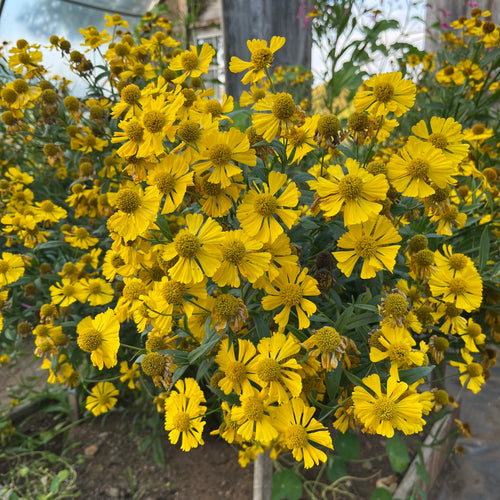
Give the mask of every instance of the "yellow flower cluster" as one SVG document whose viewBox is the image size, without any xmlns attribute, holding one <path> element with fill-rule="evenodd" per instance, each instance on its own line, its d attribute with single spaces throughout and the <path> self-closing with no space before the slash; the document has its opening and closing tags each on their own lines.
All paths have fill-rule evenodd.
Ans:
<svg viewBox="0 0 500 500">
<path fill-rule="evenodd" d="M 275 455 L 289 450 L 306 468 L 325 461 L 333 445 L 324 417 L 334 415 L 332 426 L 342 432 L 355 427 L 391 438 L 396 430 L 410 435 L 421 431 L 427 414 L 444 406 L 422 384 L 434 365 L 448 361 L 459 368 L 461 383 L 474 392 L 479 391 L 495 358 L 487 344 L 500 338 L 492 235 L 498 235 L 497 131 L 445 107 L 426 106 L 424 85 L 448 92 L 465 85 L 462 101 L 481 102 L 496 89 L 488 64 L 462 59 L 452 73 L 426 65 L 415 82 L 398 71 L 370 76 L 354 96 L 353 111 L 345 121 L 332 113 L 308 115 L 291 92 L 275 90 L 281 72 L 270 73 L 275 53 L 286 43 L 284 37 L 249 41 L 250 61 L 233 57 L 229 68 L 251 86 L 239 99 L 249 120 L 243 123 L 231 95 L 216 99 L 203 82 L 216 51 L 207 44 L 182 50 L 165 18 L 148 17 L 155 27 L 137 41 L 119 16 L 106 16 L 108 30 L 82 29 L 84 55 L 62 38 L 51 36 L 51 48 L 60 52 L 76 75 L 90 81 L 96 93 L 90 100 L 68 95 L 67 81 L 49 79 L 38 47 L 21 40 L 7 54 L 13 80 L 1 85 L 0 212 L 4 240 L 0 262 L 0 302 L 5 331 L 34 337 L 35 353 L 48 371 L 50 384 L 82 385 L 80 371 L 106 372 L 114 382 L 98 382 L 89 392 L 85 407 L 97 417 L 117 404 L 120 391 L 154 393 L 172 443 L 187 451 L 202 444 L 206 413 L 213 400 L 222 425 L 214 432 L 242 449 L 240 462 L 270 447 Z M 487 49 L 496 48 L 493 29 L 466 20 L 461 27 Z M 97 76 L 89 54 L 101 53 L 108 72 Z M 107 78 L 109 92 L 98 94 L 100 78 Z M 19 307 L 27 309 L 28 321 L 19 316 Z"/>
</svg>

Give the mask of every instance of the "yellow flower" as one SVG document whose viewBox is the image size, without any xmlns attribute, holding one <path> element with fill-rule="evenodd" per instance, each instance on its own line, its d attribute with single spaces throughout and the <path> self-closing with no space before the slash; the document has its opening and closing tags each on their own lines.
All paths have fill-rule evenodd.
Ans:
<svg viewBox="0 0 500 500">
<path fill-rule="evenodd" d="M 337 246 L 345 250 L 333 252 L 333 255 L 338 262 L 338 267 L 345 276 L 349 277 L 351 274 L 355 265 L 359 258 L 364 259 L 361 275 L 361 279 L 367 279 L 375 277 L 377 272 L 385 268 L 392 272 L 400 245 L 393 245 L 402 239 L 392 224 L 386 217 L 378 216 L 378 217 L 361 224 L 350 227 L 348 232 L 343 235 L 337 243 Z"/>
<path fill-rule="evenodd" d="M 458 308 L 470 312 L 480 307 L 482 300 L 482 278 L 474 267 L 466 267 L 457 274 L 447 269 L 439 269 L 432 273 L 429 280 L 429 284 L 433 297 L 438 297 L 443 295 L 442 299 L 446 302 L 451 302 Z"/>
<path fill-rule="evenodd" d="M 442 150 L 446 158 L 456 164 L 460 163 L 467 155 L 469 150 L 469 146 L 463 142 L 464 138 L 462 131 L 462 126 L 452 118 L 442 118 L 433 116 L 430 121 L 430 134 L 424 120 L 422 120 L 412 127 L 412 132 L 419 138 L 430 143 L 435 147 Z"/>
<path fill-rule="evenodd" d="M 104 305 L 112 301 L 114 297 L 114 291 L 110 283 L 107 282 L 101 278 L 91 278 L 82 283 L 83 288 L 87 296 L 86 301 L 92 306 Z"/>
<path fill-rule="evenodd" d="M 215 360 L 224 376 L 218 382 L 218 386 L 225 394 L 229 394 L 234 391 L 237 394 L 253 392 L 251 381 L 257 382 L 256 369 L 256 347 L 248 340 L 244 340 L 238 339 L 237 343 L 238 347 L 238 356 L 235 355 L 233 344 L 229 345 L 229 341 L 226 336 L 222 341 Z"/>
<path fill-rule="evenodd" d="M 220 184 L 221 188 L 225 188 L 231 184 L 231 178 L 242 173 L 242 169 L 234 163 L 240 163 L 254 167 L 256 164 L 256 157 L 255 150 L 250 148 L 249 140 L 245 134 L 233 127 L 227 132 L 220 132 L 216 130 L 212 130 L 205 133 L 200 141 L 200 160 L 191 167 L 195 172 L 200 173 L 210 170 L 207 181 L 216 184 Z"/>
<path fill-rule="evenodd" d="M 127 387 L 132 390 L 136 388 L 136 384 L 135 379 L 140 378 L 139 365 L 134 362 L 130 368 L 127 361 L 122 361 L 120 364 L 120 373 L 123 375 L 119 378 L 122 383 L 128 381 Z"/>
<path fill-rule="evenodd" d="M 107 412 L 115 406 L 119 392 L 111 382 L 99 382 L 91 389 L 91 395 L 87 396 L 86 401 L 86 410 L 93 412 L 94 417 Z"/>
<path fill-rule="evenodd" d="M 226 216 L 229 212 L 233 205 L 239 198 L 243 186 L 241 184 L 233 183 L 223 189 L 220 183 L 213 183 L 207 180 L 210 175 L 209 171 L 206 175 L 195 177 L 195 182 L 200 192 L 199 202 L 201 206 L 201 210 L 208 216 L 217 218 Z"/>
<path fill-rule="evenodd" d="M 299 127 L 292 127 L 286 136 L 288 141 L 286 149 L 286 154 L 290 163 L 300 162 L 310 151 L 317 149 L 317 143 L 315 139 L 315 136 L 319 115 L 314 115 L 314 116 L 306 118 L 304 124 Z"/>
<path fill-rule="evenodd" d="M 76 301 L 85 302 L 87 295 L 82 285 L 76 282 L 74 283 L 68 278 L 63 278 L 61 283 L 50 286 L 51 299 L 54 304 L 65 308 Z"/>
<path fill-rule="evenodd" d="M 470 317 L 467 324 L 463 329 L 459 329 L 458 333 L 465 342 L 465 347 L 468 351 L 473 352 L 479 352 L 477 345 L 484 344 L 486 339 L 486 335 L 482 333 L 482 329 L 481 325 L 477 323 Z"/>
<path fill-rule="evenodd" d="M 115 205 L 118 211 L 109 218 L 107 225 L 110 230 L 116 232 L 120 236 L 126 240 L 133 240 L 146 231 L 152 223 L 156 220 L 158 212 L 159 205 L 161 201 L 161 196 L 156 186 L 150 186 L 146 188 L 144 194 L 140 186 L 124 187 L 117 193 L 116 198 Z"/>
<path fill-rule="evenodd" d="M 481 386 L 485 383 L 484 372 L 482 365 L 474 361 L 472 355 L 467 350 L 461 349 L 461 353 L 464 363 L 456 361 L 450 361 L 451 365 L 459 368 L 460 374 L 460 381 L 463 386 L 471 390 L 475 394 L 481 390 Z"/>
<path fill-rule="evenodd" d="M 199 54 L 195 46 L 191 46 L 190 49 L 185 51 L 173 58 L 168 68 L 175 71 L 183 71 L 183 74 L 173 80 L 174 83 L 181 84 L 189 77 L 198 77 L 203 73 L 207 73 L 210 64 L 215 53 L 215 51 L 211 46 L 204 42 Z"/>
<path fill-rule="evenodd" d="M 290 400 L 287 404 L 281 406 L 274 413 L 276 427 L 280 432 L 281 441 L 287 449 L 291 450 L 294 458 L 298 461 L 304 460 L 304 468 L 309 468 L 322 462 L 326 462 L 327 456 L 323 451 L 314 445 L 319 445 L 333 450 L 332 438 L 328 429 L 313 417 L 316 410 L 315 407 L 307 406 L 301 398 L 295 398 Z"/>
<path fill-rule="evenodd" d="M 282 92 L 262 98 L 254 105 L 254 109 L 259 112 L 253 114 L 252 119 L 257 133 L 262 135 L 265 140 L 270 143 L 276 136 L 288 133 L 298 119 L 298 114 L 296 106 L 292 96 L 286 92 Z"/>
<path fill-rule="evenodd" d="M 297 341 L 293 336 L 286 336 L 282 333 L 275 333 L 270 337 L 266 337 L 261 339 L 257 347 L 259 354 L 257 355 L 255 372 L 258 385 L 268 389 L 269 397 L 281 404 L 289 400 L 289 393 L 293 397 L 298 397 L 302 390 L 302 379 L 300 373 L 300 366 L 294 357 L 300 350 L 300 346 Z"/>
<path fill-rule="evenodd" d="M 359 163 L 355 160 L 348 158 L 345 165 L 348 174 L 345 174 L 341 165 L 330 166 L 327 171 L 329 179 L 321 177 L 316 181 L 310 181 L 311 187 L 316 190 L 320 198 L 319 205 L 326 217 L 333 217 L 338 214 L 343 206 L 344 221 L 346 226 L 365 222 L 374 217 L 383 209 L 382 204 L 377 200 L 384 200 L 389 187 L 386 177 L 382 174 L 373 175 L 360 167 Z"/>
<path fill-rule="evenodd" d="M 202 433 L 206 422 L 201 419 L 206 412 L 206 407 L 200 403 L 205 402 L 205 398 L 197 382 L 193 378 L 179 379 L 174 388 L 170 392 L 165 400 L 165 429 L 169 434 L 169 439 L 172 444 L 176 444 L 182 435 L 182 439 L 181 450 L 186 452 L 203 444 Z"/>
<path fill-rule="evenodd" d="M 378 116 L 385 116 L 391 111 L 398 117 L 407 112 L 414 104 L 416 92 L 416 87 L 414 83 L 409 80 L 403 80 L 401 72 L 394 72 L 376 75 L 364 82 L 364 86 L 371 90 L 358 91 L 354 98 L 354 104 L 358 112 L 367 110 L 371 114 Z"/>
<path fill-rule="evenodd" d="M 250 385 L 250 389 L 240 397 L 240 406 L 233 406 L 231 410 L 230 417 L 237 425 L 237 434 L 247 442 L 257 442 L 264 446 L 270 445 L 272 441 L 278 437 L 278 431 L 274 426 L 274 422 L 271 415 L 274 409 L 272 405 L 273 399 L 267 391 L 263 390 L 259 391 Z"/>
<path fill-rule="evenodd" d="M 91 360 L 92 364 L 102 370 L 104 366 L 111 368 L 117 364 L 117 354 L 120 344 L 119 338 L 120 324 L 117 317 L 112 309 L 109 309 L 105 312 L 97 315 L 93 320 L 91 316 L 86 317 L 80 321 L 77 327 L 77 332 L 78 336 L 77 341 L 78 345 L 83 351 L 91 353 Z"/>
<path fill-rule="evenodd" d="M 454 184 L 455 182 L 452 176 L 457 173 L 453 163 L 448 160 L 442 150 L 435 148 L 431 142 L 424 142 L 412 136 L 408 140 L 407 144 L 400 151 L 399 155 L 393 155 L 387 165 L 387 176 L 391 184 L 404 196 L 419 198 L 425 198 L 435 193 L 435 189 L 429 185 L 434 182 L 442 190 L 449 184 Z"/>
<path fill-rule="evenodd" d="M 82 227 L 73 227 L 71 233 L 65 234 L 64 240 L 68 243 L 74 248 L 87 249 L 91 247 L 96 245 L 100 239 L 92 237 L 86 229 Z"/>
<path fill-rule="evenodd" d="M 187 187 L 193 186 L 193 173 L 189 171 L 189 164 L 185 162 L 182 155 L 166 155 L 148 176 L 148 183 L 156 186 L 161 195 L 165 195 L 165 199 L 161 214 L 169 214 L 175 211 L 182 204 Z"/>
<path fill-rule="evenodd" d="M 389 358 L 391 365 L 390 374 L 399 381 L 399 369 L 406 369 L 412 366 L 423 366 L 425 358 L 424 352 L 411 350 L 416 342 L 406 328 L 394 328 L 385 324 L 381 328 L 381 335 L 377 337 L 377 344 L 370 349 L 370 361 L 375 363 Z M 380 345 L 384 350 L 379 349 L 377 345 Z"/>
<path fill-rule="evenodd" d="M 270 283 L 266 287 L 267 296 L 262 299 L 262 305 L 265 310 L 273 310 L 283 306 L 282 310 L 274 316 L 274 321 L 279 325 L 281 330 L 284 330 L 289 321 L 289 317 L 292 307 L 294 308 L 298 317 L 298 326 L 299 330 L 309 327 L 310 323 L 309 317 L 316 311 L 316 305 L 305 297 L 310 296 L 315 296 L 320 294 L 316 280 L 307 274 L 307 268 L 302 269 L 298 266 L 285 264 L 281 269 L 280 274 Z"/>
<path fill-rule="evenodd" d="M 373 374 L 361 380 L 369 390 L 357 385 L 352 394 L 352 400 L 354 404 L 354 414 L 366 428 L 368 432 L 375 433 L 391 438 L 394 434 L 394 429 L 397 429 L 408 435 L 420 432 L 425 422 L 422 417 L 423 408 L 418 393 L 409 393 L 407 383 L 399 382 L 392 376 L 387 380 L 387 392 L 383 392 L 378 374 Z"/>
<path fill-rule="evenodd" d="M 0 288 L 1 288 L 11 283 L 13 283 L 23 276 L 25 271 L 25 265 L 23 260 L 21 256 L 13 254 L 7 252 L 3 252 L 0 261 Z"/>
<path fill-rule="evenodd" d="M 224 232 L 225 242 L 222 248 L 222 260 L 219 268 L 212 278 L 214 282 L 221 286 L 226 286 L 239 287 L 241 282 L 240 275 L 247 279 L 250 283 L 254 283 L 259 277 L 263 275 L 269 266 L 271 254 L 261 251 L 263 243 L 251 237 L 242 230 Z"/>
<path fill-rule="evenodd" d="M 285 42 L 285 37 L 273 36 L 268 47 L 266 40 L 259 40 L 255 39 L 247 41 L 247 46 L 251 53 L 251 60 L 248 62 L 244 61 L 237 57 L 233 56 L 230 61 L 229 68 L 231 72 L 236 73 L 247 71 L 242 80 L 242 84 L 256 83 L 266 76 L 266 70 L 270 67 L 273 62 L 275 52 L 281 48 Z"/>
<path fill-rule="evenodd" d="M 163 255 L 164 259 L 169 260 L 179 257 L 178 261 L 168 271 L 171 278 L 185 284 L 201 282 L 205 275 L 209 277 L 213 276 L 220 265 L 220 259 L 224 237 L 221 226 L 211 218 L 204 218 L 202 214 L 189 214 L 186 218 L 187 227 L 179 231 L 173 242 L 167 245 Z"/>
<path fill-rule="evenodd" d="M 297 206 L 300 193 L 295 183 L 288 183 L 288 175 L 270 171 L 268 185 L 264 184 L 261 191 L 257 188 L 248 190 L 237 210 L 237 217 L 244 231 L 251 236 L 265 243 L 274 241 L 284 231 L 277 218 L 281 219 L 289 229 L 298 222 L 300 212 L 291 208 Z M 277 196 L 278 191 L 286 185 L 285 190 Z"/>
</svg>

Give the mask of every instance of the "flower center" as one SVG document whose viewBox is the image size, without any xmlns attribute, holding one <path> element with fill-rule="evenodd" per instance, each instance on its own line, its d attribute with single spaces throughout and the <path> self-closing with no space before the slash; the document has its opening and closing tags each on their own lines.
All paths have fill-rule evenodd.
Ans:
<svg viewBox="0 0 500 500">
<path fill-rule="evenodd" d="M 138 192 L 134 190 L 129 188 L 124 189 L 120 190 L 116 198 L 116 202 L 118 209 L 128 214 L 131 214 L 138 210 L 141 205 L 141 198 Z"/>
<path fill-rule="evenodd" d="M 78 344 L 81 349 L 86 352 L 91 352 L 97 349 L 102 343 L 102 333 L 97 330 L 90 330 L 90 329 L 86 331 L 79 334 L 77 341 Z"/>
<path fill-rule="evenodd" d="M 301 287 L 299 284 L 291 283 L 284 286 L 280 291 L 280 299 L 285 306 L 291 307 L 299 305 L 303 296 L 303 292 Z"/>
<path fill-rule="evenodd" d="M 162 374 L 164 370 L 166 364 L 166 360 L 164 356 L 156 352 L 152 352 L 145 355 L 141 362 L 141 367 L 144 373 L 149 376 L 158 376 Z"/>
<path fill-rule="evenodd" d="M 434 341 L 434 348 L 439 352 L 445 352 L 449 347 L 449 342 L 446 338 L 442 337 L 437 337 Z"/>
<path fill-rule="evenodd" d="M 155 177 L 156 184 L 161 193 L 168 194 L 173 191 L 176 185 L 176 179 L 171 173 L 167 172 L 159 172 Z"/>
<path fill-rule="evenodd" d="M 457 295 L 463 295 L 464 293 L 467 289 L 467 285 L 466 281 L 461 278 L 454 278 L 450 281 L 449 285 L 449 289 L 452 294 Z"/>
<path fill-rule="evenodd" d="M 79 228 L 75 230 L 74 235 L 77 239 L 85 239 L 90 236 L 89 235 L 88 231 L 84 228 Z"/>
<path fill-rule="evenodd" d="M 115 254 L 111 259 L 111 264 L 113 268 L 117 269 L 126 264 L 122 257 L 118 254 Z"/>
<path fill-rule="evenodd" d="M 433 146 L 440 149 L 444 149 L 447 147 L 448 143 L 447 139 L 446 139 L 445 135 L 444 135 L 440 133 L 432 133 L 429 138 L 429 142 L 431 142 Z"/>
<path fill-rule="evenodd" d="M 459 214 L 458 208 L 455 206 L 451 206 L 447 211 L 442 214 L 442 217 L 446 222 L 451 223 L 455 222 Z"/>
<path fill-rule="evenodd" d="M 152 110 L 144 114 L 143 121 L 144 125 L 147 130 L 153 134 L 161 132 L 166 122 L 165 116 L 160 111 Z"/>
<path fill-rule="evenodd" d="M 473 126 L 472 131 L 474 135 L 480 135 L 484 133 L 485 131 L 485 127 L 482 123 L 478 123 Z"/>
<path fill-rule="evenodd" d="M 261 88 L 260 88 L 253 90 L 252 93 L 253 100 L 256 102 L 260 100 L 266 96 L 266 92 L 265 89 Z"/>
<path fill-rule="evenodd" d="M 305 131 L 301 129 L 295 129 L 290 132 L 289 137 L 289 143 L 292 147 L 296 147 L 300 146 L 306 142 L 307 136 Z"/>
<path fill-rule="evenodd" d="M 274 214 L 278 204 L 276 198 L 270 194 L 263 193 L 256 196 L 254 204 L 254 209 L 260 216 L 264 217 L 268 217 Z"/>
<path fill-rule="evenodd" d="M 290 449 L 304 448 L 308 444 L 307 433 L 306 429 L 302 425 L 295 424 L 288 428 L 285 433 L 285 438 L 286 446 Z"/>
<path fill-rule="evenodd" d="M 209 149 L 208 156 L 211 161 L 215 167 L 221 167 L 229 163 L 231 159 L 231 149 L 228 145 L 224 144 L 216 144 Z"/>
<path fill-rule="evenodd" d="M 340 334 L 332 327 L 324 327 L 315 332 L 316 345 L 322 352 L 327 353 L 334 352 L 339 346 L 341 342 Z"/>
<path fill-rule="evenodd" d="M 460 310 L 456 308 L 453 304 L 447 303 L 446 306 L 446 317 L 447 315 L 450 319 L 451 318 L 459 316 L 460 312 Z"/>
<path fill-rule="evenodd" d="M 242 362 L 235 361 L 228 364 L 225 374 L 233 383 L 241 384 L 245 381 L 247 373 L 245 365 Z"/>
<path fill-rule="evenodd" d="M 402 343 L 394 344 L 389 347 L 389 357 L 391 361 L 399 365 L 403 364 L 407 360 L 410 353 L 411 349 L 409 345 Z"/>
<path fill-rule="evenodd" d="M 467 326 L 467 334 L 473 338 L 475 338 L 482 334 L 482 329 L 480 325 L 476 323 L 471 323 L 471 324 Z"/>
<path fill-rule="evenodd" d="M 177 134 L 180 138 L 186 142 L 193 142 L 200 138 L 201 133 L 200 130 L 199 125 L 193 122 L 188 120 L 183 120 L 179 125 L 177 130 Z"/>
<path fill-rule="evenodd" d="M 433 264 L 434 262 L 434 254 L 431 250 L 427 249 L 423 249 L 418 252 L 414 255 L 414 259 L 417 265 L 421 266 L 422 267 L 427 267 Z"/>
<path fill-rule="evenodd" d="M 383 395 L 379 398 L 378 398 L 374 404 L 374 411 L 380 420 L 390 421 L 394 417 L 395 409 L 395 403 L 389 399 L 386 395 Z"/>
<path fill-rule="evenodd" d="M 209 113 L 213 116 L 218 116 L 222 114 L 222 107 L 218 100 L 214 99 L 213 99 L 206 101 L 206 107 L 207 113 Z"/>
<path fill-rule="evenodd" d="M 209 182 L 206 178 L 204 179 L 203 180 L 203 186 L 202 188 L 204 193 L 209 196 L 213 196 L 215 197 L 219 195 L 222 191 L 222 189 L 220 183 L 215 183 Z"/>
<path fill-rule="evenodd" d="M 277 118 L 282 121 L 288 120 L 292 118 L 296 111 L 296 107 L 293 99 L 291 95 L 287 93 L 281 93 L 277 95 L 277 96 L 272 106 L 272 114 Z"/>
<path fill-rule="evenodd" d="M 246 399 L 242 404 L 242 408 L 248 420 L 255 421 L 260 421 L 264 414 L 264 407 L 262 402 L 259 397 L 253 396 Z"/>
<path fill-rule="evenodd" d="M 392 98 L 394 94 L 394 87 L 389 83 L 379 83 L 374 86 L 373 93 L 376 100 L 380 102 L 385 103 L 389 102 Z"/>
<path fill-rule="evenodd" d="M 483 368 L 479 363 L 473 362 L 467 365 L 467 371 L 472 378 L 477 377 L 482 375 L 483 373 Z"/>
<path fill-rule="evenodd" d="M 273 60 L 273 55 L 272 51 L 268 48 L 261 48 L 252 53 L 251 61 L 257 70 L 262 70 L 266 68 L 272 64 Z"/>
<path fill-rule="evenodd" d="M 429 168 L 430 167 L 429 163 L 422 159 L 418 158 L 411 161 L 408 166 L 408 172 L 413 178 L 420 179 L 426 179 L 428 174 Z"/>
<path fill-rule="evenodd" d="M 350 200 L 357 199 L 360 195 L 363 183 L 363 180 L 359 177 L 349 174 L 340 180 L 338 187 L 339 192 L 342 197 L 346 200 Z"/>
<path fill-rule="evenodd" d="M 144 134 L 144 129 L 140 123 L 137 119 L 133 119 L 127 123 L 125 132 L 129 140 L 133 142 L 138 143 L 142 142 Z"/>
<path fill-rule="evenodd" d="M 190 71 L 196 68 L 198 64 L 198 59 L 197 55 L 192 52 L 184 52 L 181 56 L 181 64 L 185 71 Z"/>
<path fill-rule="evenodd" d="M 376 251 L 376 242 L 371 236 L 367 235 L 362 235 L 355 245 L 355 251 L 360 257 L 365 259 L 375 255 Z"/>
<path fill-rule="evenodd" d="M 10 266 L 9 263 L 3 260 L 0 260 L 0 274 L 5 274 L 10 270 Z"/>
<path fill-rule="evenodd" d="M 41 204 L 40 206 L 42 210 L 46 212 L 50 212 L 53 211 L 54 207 L 53 203 L 49 200 L 44 200 Z"/>
<path fill-rule="evenodd" d="M 468 261 L 467 257 L 464 254 L 458 253 L 450 256 L 448 263 L 449 265 L 453 270 L 460 271 L 466 268 Z"/>
<path fill-rule="evenodd" d="M 124 287 L 123 292 L 123 296 L 129 301 L 138 300 L 141 295 L 145 293 L 145 286 L 142 281 L 137 279 L 131 282 Z"/>
<path fill-rule="evenodd" d="M 238 265 L 242 260 L 246 253 L 246 250 L 244 244 L 238 241 L 236 241 L 231 243 L 225 248 L 223 258 L 234 265 Z"/>
<path fill-rule="evenodd" d="M 97 294 L 101 293 L 102 289 L 101 287 L 101 283 L 97 281 L 96 281 L 89 283 L 88 288 L 90 294 Z"/>
<path fill-rule="evenodd" d="M 66 297 L 72 297 L 75 293 L 76 291 L 74 286 L 70 284 L 66 284 L 68 285 L 64 285 L 62 289 L 63 295 Z"/>
<path fill-rule="evenodd" d="M 408 302 L 406 298 L 402 295 L 398 293 L 390 293 L 386 298 L 384 304 L 384 309 L 389 315 L 400 316 L 404 315 L 408 309 Z"/>
<path fill-rule="evenodd" d="M 217 297 L 214 307 L 214 311 L 219 317 L 226 318 L 230 318 L 236 315 L 238 311 L 239 307 L 239 302 L 237 298 L 230 294 L 222 294 Z"/>
<path fill-rule="evenodd" d="M 161 292 L 163 297 L 168 304 L 179 304 L 182 302 L 184 294 L 186 293 L 186 285 L 177 281 L 172 280 L 164 284 Z"/>
<path fill-rule="evenodd" d="M 177 235 L 174 242 L 176 250 L 179 256 L 185 258 L 193 258 L 198 252 L 201 246 L 198 238 L 194 235 L 188 232 L 184 232 L 178 235 Z"/>
<path fill-rule="evenodd" d="M 190 417 L 189 413 L 185 412 L 178 412 L 173 418 L 173 424 L 174 428 L 180 432 L 186 432 L 189 430 L 190 426 Z"/>
<path fill-rule="evenodd" d="M 279 363 L 274 359 L 267 358 L 262 360 L 258 363 L 257 370 L 257 374 L 260 379 L 264 382 L 268 382 L 279 381 L 281 378 L 281 371 Z"/>
</svg>

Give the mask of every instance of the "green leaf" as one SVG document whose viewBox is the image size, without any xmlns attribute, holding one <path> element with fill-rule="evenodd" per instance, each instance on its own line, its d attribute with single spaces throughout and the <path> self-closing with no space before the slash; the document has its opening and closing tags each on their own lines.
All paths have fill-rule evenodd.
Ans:
<svg viewBox="0 0 500 500">
<path fill-rule="evenodd" d="M 332 482 L 336 481 L 343 477 L 347 476 L 348 474 L 345 464 L 345 461 L 341 458 L 337 456 L 330 456 L 328 462 L 326 471 L 328 479 Z"/>
<path fill-rule="evenodd" d="M 325 381 L 328 394 L 330 400 L 334 401 L 336 399 L 342 373 L 343 372 L 342 363 L 340 362 L 337 367 L 337 368 L 333 370 L 326 373 Z"/>
<path fill-rule="evenodd" d="M 393 498 L 392 494 L 391 493 L 388 489 L 382 487 L 378 487 L 380 488 L 375 489 L 370 497 L 370 500 L 392 500 Z"/>
<path fill-rule="evenodd" d="M 336 322 L 335 328 L 341 333 L 342 333 L 346 330 L 350 320 L 354 312 L 354 307 L 352 306 L 348 306 L 342 313 L 339 317 Z"/>
<path fill-rule="evenodd" d="M 422 366 L 400 371 L 399 373 L 401 381 L 406 382 L 409 386 L 416 382 L 422 378 L 426 379 L 425 378 L 434 370 L 435 366 Z"/>
<path fill-rule="evenodd" d="M 486 266 L 488 259 L 490 251 L 490 246 L 489 229 L 487 225 L 483 231 L 480 239 L 479 252 L 479 270 L 480 272 L 484 270 Z"/>
<path fill-rule="evenodd" d="M 56 493 L 59 489 L 59 488 L 61 481 L 60 477 L 58 476 L 56 476 L 51 482 L 50 488 L 50 492 L 52 493 Z"/>
<path fill-rule="evenodd" d="M 421 462 L 417 462 L 416 464 L 416 468 L 418 476 L 427 484 L 429 484 L 430 478 L 430 477 L 429 473 L 425 467 Z"/>
<path fill-rule="evenodd" d="M 410 461 L 407 449 L 405 444 L 399 435 L 395 434 L 392 438 L 388 439 L 386 443 L 386 447 L 390 462 L 392 467 L 395 472 L 402 473 L 406 470 Z"/>
<path fill-rule="evenodd" d="M 299 500 L 302 495 L 302 482 L 299 476 L 293 470 L 284 470 L 273 475 L 272 482 L 271 500 Z"/>
<path fill-rule="evenodd" d="M 345 433 L 339 432 L 335 438 L 334 443 L 334 447 L 335 451 L 339 454 L 341 458 L 347 461 L 356 459 L 359 455 L 360 451 L 360 443 L 356 435 L 349 431 Z"/>
<path fill-rule="evenodd" d="M 364 384 L 362 380 L 358 377 L 352 373 L 346 370 L 346 371 L 343 372 L 349 380 L 349 381 L 355 385 L 359 386 L 364 387 Z"/>
</svg>

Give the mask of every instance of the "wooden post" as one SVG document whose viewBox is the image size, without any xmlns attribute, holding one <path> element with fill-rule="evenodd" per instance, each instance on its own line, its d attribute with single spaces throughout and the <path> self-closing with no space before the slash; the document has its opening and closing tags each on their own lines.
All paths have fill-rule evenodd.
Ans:
<svg viewBox="0 0 500 500">
<path fill-rule="evenodd" d="M 311 4 L 309 0 L 304 3 L 299 0 L 222 0 L 224 40 L 226 93 L 238 99 L 244 87 L 241 83 L 242 73 L 234 74 L 229 71 L 229 63 L 233 55 L 245 60 L 250 60 L 250 53 L 247 47 L 247 40 L 256 39 L 266 40 L 268 44 L 272 36 L 282 36 L 286 37 L 286 43 L 275 55 L 273 67 L 280 65 L 300 64 L 309 69 L 311 68 L 312 33 L 310 24 L 303 28 L 303 20 L 296 18 L 302 6 Z"/>
<path fill-rule="evenodd" d="M 271 500 L 272 480 L 273 466 L 271 457 L 270 456 L 270 450 L 268 450 L 257 455 L 254 465 L 253 486 L 253 500 Z"/>
</svg>

